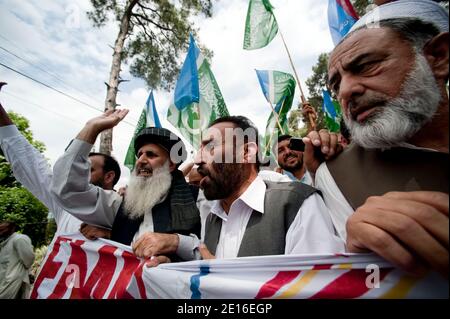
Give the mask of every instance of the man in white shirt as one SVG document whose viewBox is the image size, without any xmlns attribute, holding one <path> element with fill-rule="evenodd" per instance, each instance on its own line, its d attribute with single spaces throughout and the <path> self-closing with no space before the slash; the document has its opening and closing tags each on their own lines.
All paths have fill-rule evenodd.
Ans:
<svg viewBox="0 0 450 319">
<path fill-rule="evenodd" d="M 60 234 L 67 234 L 76 232 L 81 229 L 82 233 L 89 239 L 93 239 L 101 237 L 105 238 L 109 238 L 109 229 L 102 228 L 91 225 L 82 224 L 82 221 L 71 215 L 55 202 L 50 193 L 50 187 L 52 176 L 52 171 L 45 157 L 35 148 L 31 145 L 28 141 L 19 131 L 11 120 L 1 104 L 0 105 L 0 146 L 6 158 L 10 164 L 15 178 L 19 182 L 39 200 L 47 207 L 54 217 L 57 227 L 55 238 Z M 120 178 L 120 168 L 118 163 L 111 157 L 97 153 L 90 153 L 89 158 L 92 164 L 92 170 L 90 174 L 90 181 L 106 189 L 112 190 L 114 186 Z"/>
<path fill-rule="evenodd" d="M 347 240 L 347 247 L 351 252 L 373 251 L 407 271 L 420 273 L 429 268 L 435 269 L 447 277 L 449 264 L 448 175 L 449 134 L 447 81 L 449 75 L 448 14 L 438 3 L 422 0 L 402 0 L 381 5 L 360 19 L 331 54 L 328 68 L 329 84 L 342 106 L 344 119 L 352 138 L 352 145 L 334 160 L 322 165 L 316 170 L 319 163 L 313 160 L 313 147 L 329 148 L 331 138 L 324 132 L 311 132 L 306 140 L 305 159 L 309 170 L 316 171 L 315 184 L 322 192 L 336 227 L 341 236 Z"/>
<path fill-rule="evenodd" d="M 214 201 L 206 223 L 204 242 L 208 250 L 217 258 L 232 258 L 236 257 L 287 254 L 330 253 L 339 253 L 345 250 L 343 242 L 335 234 L 329 214 L 320 196 L 311 186 L 296 182 L 265 182 L 258 174 L 259 168 L 257 130 L 247 118 L 240 116 L 231 116 L 218 119 L 212 123 L 203 138 L 200 150 L 195 158 L 195 162 L 202 177 L 200 184 L 206 198 Z M 204 257 L 211 257 L 203 246 L 201 250 Z"/>
</svg>

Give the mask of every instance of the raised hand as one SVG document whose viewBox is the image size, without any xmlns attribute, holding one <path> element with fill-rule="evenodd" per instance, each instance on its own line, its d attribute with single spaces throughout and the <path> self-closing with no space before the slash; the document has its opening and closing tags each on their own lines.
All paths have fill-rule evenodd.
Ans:
<svg viewBox="0 0 450 319">
<path fill-rule="evenodd" d="M 316 131 L 311 131 L 307 136 L 303 138 L 303 142 L 305 143 L 304 160 L 305 165 L 308 170 L 313 176 L 319 166 L 323 161 L 332 159 L 342 152 L 343 148 L 341 144 L 338 143 L 338 136 L 336 133 L 330 132 L 327 130 L 323 129 L 318 132 Z"/>
<path fill-rule="evenodd" d="M 115 110 L 109 110 L 97 117 L 93 118 L 86 123 L 86 125 L 89 125 L 94 127 L 100 132 L 114 127 L 121 121 L 122 121 L 129 111 L 130 110 L 124 109 L 117 109 Z"/>
<path fill-rule="evenodd" d="M 114 110 L 109 110 L 97 117 L 93 118 L 87 122 L 85 126 L 80 132 L 76 138 L 87 142 L 91 144 L 94 144 L 97 137 L 102 131 L 112 128 L 125 118 L 129 111 L 130 110 L 124 109 L 118 109 Z"/>
</svg>

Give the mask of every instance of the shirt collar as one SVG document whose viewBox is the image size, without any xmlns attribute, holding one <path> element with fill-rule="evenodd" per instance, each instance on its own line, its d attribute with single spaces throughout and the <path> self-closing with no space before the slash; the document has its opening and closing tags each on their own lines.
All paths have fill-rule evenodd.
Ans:
<svg viewBox="0 0 450 319">
<path fill-rule="evenodd" d="M 254 210 L 264 214 L 264 201 L 265 197 L 266 185 L 261 177 L 257 176 L 254 181 L 253 181 L 239 198 L 235 200 L 232 205 L 237 201 L 241 201 L 247 206 Z M 220 205 L 220 200 L 214 200 L 211 209 L 211 213 L 216 215 L 222 219 L 226 221 L 228 216 L 223 209 L 221 203 Z"/>
</svg>

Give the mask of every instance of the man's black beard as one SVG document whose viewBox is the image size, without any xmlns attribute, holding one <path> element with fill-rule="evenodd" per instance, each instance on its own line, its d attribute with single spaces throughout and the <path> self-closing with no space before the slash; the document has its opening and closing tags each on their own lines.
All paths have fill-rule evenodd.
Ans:
<svg viewBox="0 0 450 319">
<path fill-rule="evenodd" d="M 292 173 L 293 173 L 298 170 L 302 168 L 303 166 L 303 158 L 300 159 L 299 160 L 297 156 L 296 159 L 298 160 L 295 164 L 291 165 L 283 164 L 279 165 L 281 168 Z M 285 161 L 286 163 L 289 158 L 288 158 Z"/>
<path fill-rule="evenodd" d="M 214 200 L 223 199 L 228 197 L 240 187 L 244 180 L 248 177 L 245 173 L 245 169 L 244 164 L 228 163 L 213 163 L 212 166 L 212 172 L 209 170 L 206 172 L 209 179 L 208 184 L 204 185 L 204 189 L 203 189 L 206 199 L 210 200 Z"/>
</svg>

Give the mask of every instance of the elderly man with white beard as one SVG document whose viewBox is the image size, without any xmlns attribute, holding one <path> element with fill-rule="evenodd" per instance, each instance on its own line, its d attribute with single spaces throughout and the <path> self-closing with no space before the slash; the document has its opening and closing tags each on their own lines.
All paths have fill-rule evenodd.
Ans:
<svg viewBox="0 0 450 319">
<path fill-rule="evenodd" d="M 55 164 L 51 190 L 57 202 L 70 213 L 84 222 L 112 229 L 110 239 L 131 246 L 138 257 L 149 258 L 147 265 L 152 266 L 165 262 L 193 259 L 193 247 L 197 246 L 201 227 L 200 216 L 192 193 L 181 172 L 177 169 L 186 156 L 185 147 L 180 138 L 166 129 L 152 127 L 141 130 L 136 137 L 134 144 L 137 160 L 124 198 L 114 191 L 105 190 L 89 183 L 90 163 L 87 156 L 97 137 L 101 132 L 117 125 L 127 114 L 128 110 L 106 111 L 103 115 L 90 120 L 71 143 L 64 154 Z"/>
<path fill-rule="evenodd" d="M 400 267 L 418 275 L 431 268 L 448 277 L 449 255 L 449 222 L 448 169 L 449 149 L 448 94 L 446 86 L 449 73 L 449 52 L 448 13 L 436 3 L 424 0 L 404 0 L 389 3 L 376 8 L 358 21 L 331 54 L 328 69 L 329 85 L 336 95 L 343 109 L 343 116 L 352 138 L 352 145 L 335 159 L 321 164 L 314 157 L 314 148 L 321 147 L 324 154 L 336 144 L 335 137 L 324 131 L 310 133 L 305 140 L 305 162 L 309 171 L 315 172 L 315 186 L 322 191 L 326 205 L 330 210 L 334 224 L 342 238 L 346 239 L 348 251 L 354 252 L 373 251 Z"/>
</svg>

